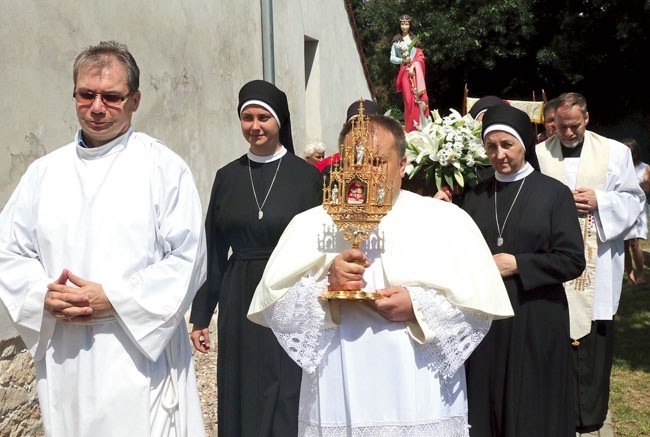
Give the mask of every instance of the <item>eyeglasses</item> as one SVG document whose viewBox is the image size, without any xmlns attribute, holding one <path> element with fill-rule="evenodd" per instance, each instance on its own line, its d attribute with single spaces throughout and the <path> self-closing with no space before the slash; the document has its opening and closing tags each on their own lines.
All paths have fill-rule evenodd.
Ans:
<svg viewBox="0 0 650 437">
<path fill-rule="evenodd" d="M 126 94 L 122 95 L 114 93 L 96 93 L 89 91 L 74 91 L 73 96 L 78 103 L 83 104 L 93 104 L 97 97 L 101 99 L 104 104 L 118 104 L 122 102 L 135 92 L 135 90 L 131 90 Z"/>
</svg>

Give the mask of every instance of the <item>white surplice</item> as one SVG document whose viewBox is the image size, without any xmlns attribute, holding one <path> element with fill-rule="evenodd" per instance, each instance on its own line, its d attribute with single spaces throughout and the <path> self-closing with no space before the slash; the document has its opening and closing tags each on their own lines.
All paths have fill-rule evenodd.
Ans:
<svg viewBox="0 0 650 437">
<path fill-rule="evenodd" d="M 379 228 L 361 247 L 371 264 L 364 274 L 366 292 L 391 286 L 405 286 L 411 295 L 417 322 L 389 322 L 362 302 L 320 301 L 317 297 L 326 290 L 328 269 L 335 254 L 350 246 L 338 231 L 331 232 L 332 220 L 321 206 L 297 215 L 288 226 L 270 259 L 248 313 L 251 320 L 271 327 L 288 354 L 303 368 L 299 420 L 300 436 L 468 436 L 466 388 L 463 364 L 488 330 L 492 319 L 512 316 L 512 310 L 506 290 L 487 246 L 474 222 L 456 205 L 402 191 L 388 215 L 382 219 Z"/>
<path fill-rule="evenodd" d="M 637 218 L 635 225 L 625 237 L 626 240 L 631 238 L 648 239 L 648 203 L 646 198 L 646 202 L 643 203 L 642 211 Z M 635 171 L 639 185 L 644 181 L 646 169 L 649 165 L 644 162 L 639 162 L 635 167 Z"/>
<path fill-rule="evenodd" d="M 101 147 L 87 148 L 79 146 L 80 132 L 74 142 L 32 162 L 0 215 L 0 297 L 36 363 L 38 395 L 46 434 L 53 437 L 144 436 L 196 437 L 205 435 L 191 353 L 184 316 L 196 291 L 205 278 L 205 241 L 200 200 L 190 169 L 180 157 L 156 139 L 130 129 L 126 134 Z M 47 285 L 55 280 L 64 268 L 83 278 L 101 284 L 114 309 L 114 313 L 87 323 L 56 321 L 43 307 Z"/>
<path fill-rule="evenodd" d="M 542 173 L 547 174 L 563 182 L 572 190 L 576 187 L 578 175 L 582 172 L 588 173 L 591 166 L 582 164 L 585 160 L 585 150 L 592 144 L 609 147 L 606 174 L 603 188 L 595 190 L 598 206 L 594 214 L 596 225 L 598 241 L 597 257 L 595 269 L 595 284 L 592 320 L 612 320 L 618 309 L 621 295 L 624 270 L 624 240 L 634 225 L 646 199 L 643 190 L 639 187 L 629 147 L 619 142 L 586 130 L 581 158 L 562 158 L 559 137 L 555 136 L 544 142 L 536 145 L 536 151 Z M 579 188 L 594 188 L 592 185 Z M 548 150 L 553 150 L 553 157 Z"/>
</svg>

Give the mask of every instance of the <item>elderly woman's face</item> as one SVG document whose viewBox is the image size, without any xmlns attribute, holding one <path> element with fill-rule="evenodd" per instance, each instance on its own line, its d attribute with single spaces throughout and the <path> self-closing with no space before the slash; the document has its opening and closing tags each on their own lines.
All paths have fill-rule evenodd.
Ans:
<svg viewBox="0 0 650 437">
<path fill-rule="evenodd" d="M 315 151 L 313 153 L 305 158 L 307 162 L 314 165 L 319 162 L 323 160 L 325 156 L 325 152 Z"/>
<path fill-rule="evenodd" d="M 269 111 L 260 105 L 253 104 L 245 107 L 241 114 L 240 121 L 243 136 L 250 145 L 252 153 L 260 155 L 264 155 L 273 154 L 280 147 L 279 138 L 279 129 L 277 121 Z"/>
<path fill-rule="evenodd" d="M 485 136 L 484 145 L 489 160 L 495 171 L 505 175 L 517 172 L 525 163 L 525 148 L 516 137 L 509 133 L 499 130 L 490 132 Z"/>
</svg>

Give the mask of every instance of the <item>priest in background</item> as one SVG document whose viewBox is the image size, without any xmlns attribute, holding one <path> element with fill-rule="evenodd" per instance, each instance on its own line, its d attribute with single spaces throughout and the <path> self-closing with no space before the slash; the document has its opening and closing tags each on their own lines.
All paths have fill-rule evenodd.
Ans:
<svg viewBox="0 0 650 437">
<path fill-rule="evenodd" d="M 579 93 L 569 92 L 556 97 L 555 123 L 558 133 L 535 147 L 541 172 L 561 181 L 571 189 L 583 232 L 587 266 L 581 280 L 567 285 L 571 322 L 571 334 L 575 373 L 576 395 L 575 410 L 576 432 L 587 433 L 600 430 L 607 416 L 613 352 L 614 320 L 620 301 L 624 269 L 624 239 L 634 224 L 643 207 L 645 195 L 638 182 L 629 148 L 620 142 L 604 137 L 586 129 L 589 121 L 586 99 Z"/>
</svg>

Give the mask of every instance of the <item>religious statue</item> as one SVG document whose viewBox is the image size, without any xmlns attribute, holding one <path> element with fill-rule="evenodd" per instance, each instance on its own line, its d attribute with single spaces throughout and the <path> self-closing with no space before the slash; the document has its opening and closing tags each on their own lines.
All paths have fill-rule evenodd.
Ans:
<svg viewBox="0 0 650 437">
<path fill-rule="evenodd" d="M 400 66 L 396 82 L 396 90 L 403 95 L 404 113 L 405 131 L 409 132 L 427 124 L 430 120 L 429 101 L 425 81 L 425 57 L 416 37 L 411 30 L 412 18 L 406 14 L 399 17 L 400 27 L 400 32 L 394 36 L 392 42 L 390 62 Z"/>
<path fill-rule="evenodd" d="M 383 185 L 378 188 L 377 200 L 377 204 L 379 205 L 383 205 L 384 201 L 385 191 L 385 189 Z"/>
<path fill-rule="evenodd" d="M 358 143 L 356 146 L 356 162 L 354 162 L 358 165 L 362 164 L 363 160 L 363 145 L 362 143 Z"/>
<path fill-rule="evenodd" d="M 336 184 L 333 184 L 331 192 L 331 203 L 336 204 L 338 203 L 338 184 L 334 183 Z"/>
</svg>

